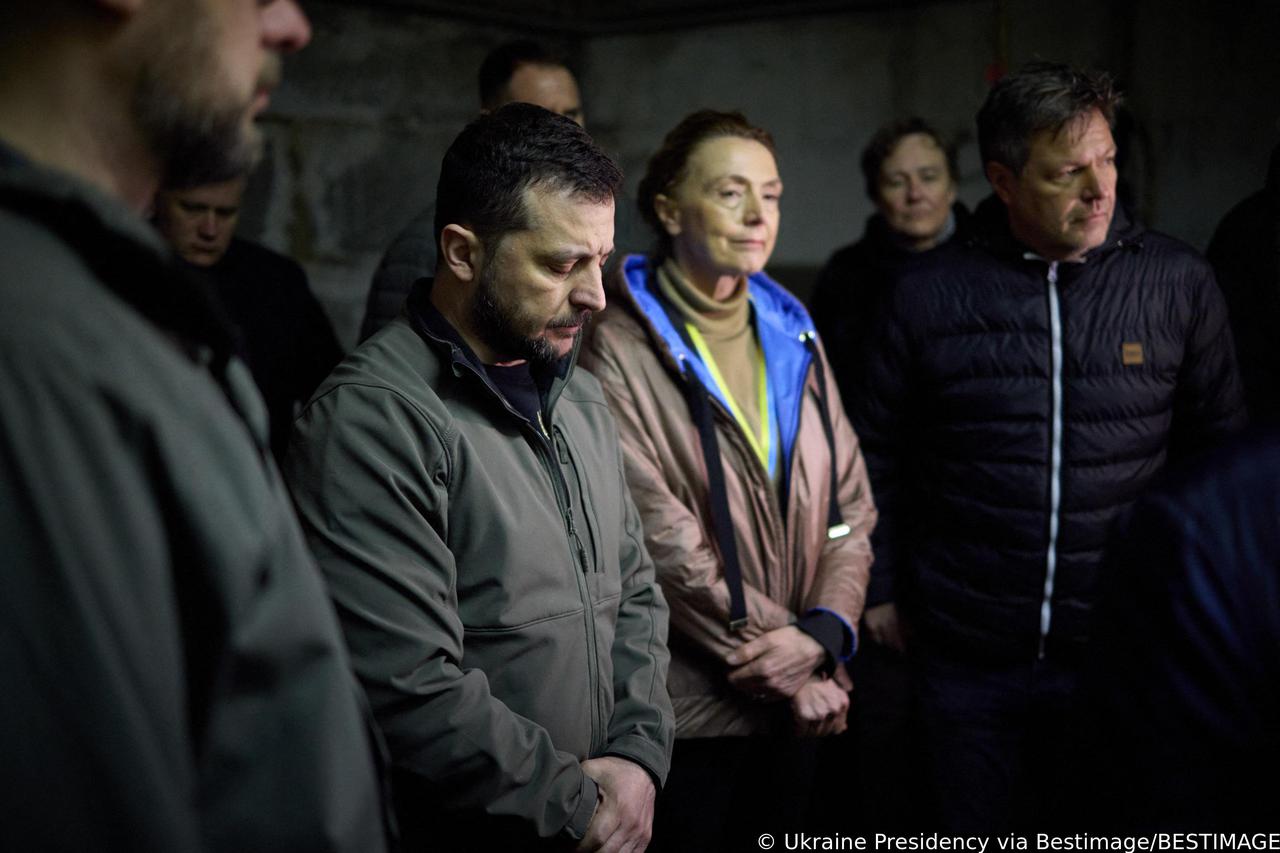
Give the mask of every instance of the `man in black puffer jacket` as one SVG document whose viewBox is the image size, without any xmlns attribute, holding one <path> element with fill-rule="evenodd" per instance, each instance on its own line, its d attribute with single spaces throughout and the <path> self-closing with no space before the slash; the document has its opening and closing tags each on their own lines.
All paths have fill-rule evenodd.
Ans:
<svg viewBox="0 0 1280 853">
<path fill-rule="evenodd" d="M 924 726 L 941 821 L 948 830 L 985 832 L 1049 825 L 1063 818 L 1070 788 L 1080 664 L 1108 526 L 1170 457 L 1191 452 L 1242 425 L 1244 414 L 1225 308 L 1208 264 L 1186 245 L 1133 223 L 1115 203 L 1115 145 L 1109 128 L 1119 99 L 1107 76 L 1039 62 L 996 84 L 978 115 L 980 150 L 995 194 L 975 212 L 972 237 L 940 263 L 902 279 L 875 333 L 863 389 L 852 401 L 882 513 L 876 548 L 877 572 L 891 573 L 896 600 L 915 636 Z"/>
</svg>

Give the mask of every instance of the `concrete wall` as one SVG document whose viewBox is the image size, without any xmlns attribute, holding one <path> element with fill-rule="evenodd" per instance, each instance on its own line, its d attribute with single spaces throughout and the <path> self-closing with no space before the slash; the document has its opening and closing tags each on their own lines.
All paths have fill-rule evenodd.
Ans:
<svg viewBox="0 0 1280 853">
<path fill-rule="evenodd" d="M 962 193 L 977 197 L 977 155 L 971 140 L 972 106 L 981 102 L 989 3 L 968 2 L 904 11 L 832 15 L 593 39 L 585 46 L 583 71 L 592 133 L 618 155 L 634 189 L 649 157 L 667 131 L 684 115 L 698 108 L 738 109 L 774 134 L 784 186 L 783 219 L 772 266 L 796 273 L 815 268 L 838 246 L 855 238 L 871 208 L 862 191 L 857 162 L 864 142 L 884 119 L 914 111 L 931 117 L 943 132 L 963 137 Z"/>
<path fill-rule="evenodd" d="M 875 127 L 893 117 L 918 112 L 961 141 L 961 199 L 973 205 L 987 192 L 978 163 L 972 118 L 985 93 L 989 70 L 1002 60 L 1013 67 L 1035 57 L 1098 65 L 1114 71 L 1127 88 L 1136 129 L 1127 170 L 1146 221 L 1203 248 L 1219 218 L 1234 202 L 1260 185 L 1270 147 L 1280 138 L 1280 64 L 1272 46 L 1280 41 L 1280 5 L 1268 0 L 1222 4 L 1184 0 L 1042 2 L 965 0 L 801 15 L 679 28 L 644 22 L 645 31 L 560 36 L 557 46 L 579 61 L 589 129 L 622 162 L 632 191 L 660 137 L 686 113 L 702 106 L 741 109 L 776 135 L 785 187 L 783 227 L 771 270 L 795 290 L 805 293 L 816 269 L 833 249 L 856 238 L 870 209 L 856 171 L 860 150 Z M 316 30 L 312 46 L 286 64 L 286 80 L 267 118 L 270 157 L 254 183 L 246 230 L 302 260 L 345 342 L 353 342 L 371 272 L 386 244 L 432 194 L 443 149 L 476 108 L 475 71 L 487 50 L 521 30 L 404 8 L 313 0 L 306 5 Z M 644 248 L 648 237 L 629 211 L 619 221 L 619 249 Z"/>
<path fill-rule="evenodd" d="M 411 10 L 372 8 L 316 0 L 305 5 L 314 30 L 311 46 L 285 61 L 285 78 L 262 122 L 267 144 L 263 164 L 252 179 L 241 231 L 297 258 L 307 270 L 312 287 L 329 312 L 340 341 L 350 348 L 355 342 L 372 273 L 389 241 L 434 197 L 441 156 L 461 127 L 478 112 L 476 73 L 485 55 L 497 44 L 523 35 L 515 29 L 445 19 Z M 544 39 L 561 50 L 572 51 L 569 42 Z"/>
</svg>

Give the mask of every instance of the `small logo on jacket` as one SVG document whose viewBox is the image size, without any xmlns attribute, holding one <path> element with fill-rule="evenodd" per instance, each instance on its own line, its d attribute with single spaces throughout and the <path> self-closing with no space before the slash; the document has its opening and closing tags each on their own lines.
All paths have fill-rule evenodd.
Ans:
<svg viewBox="0 0 1280 853">
<path fill-rule="evenodd" d="M 1140 342 L 1124 342 L 1122 345 L 1122 363 L 1127 366 L 1132 365 L 1140 365 L 1144 364 L 1144 358 L 1143 347 Z"/>
</svg>

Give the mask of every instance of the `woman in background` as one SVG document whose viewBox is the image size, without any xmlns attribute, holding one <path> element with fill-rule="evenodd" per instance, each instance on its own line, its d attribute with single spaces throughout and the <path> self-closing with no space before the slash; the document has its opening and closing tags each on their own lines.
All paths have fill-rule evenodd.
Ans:
<svg viewBox="0 0 1280 853">
<path fill-rule="evenodd" d="M 835 252 L 820 272 L 811 301 L 819 332 L 826 344 L 842 391 L 848 392 L 862 366 L 862 350 L 884 292 L 907 270 L 936 259 L 945 247 L 964 234 L 969 212 L 956 199 L 956 162 L 954 148 L 924 120 L 912 117 L 887 124 L 878 129 L 862 153 L 861 166 L 867 195 L 876 207 L 860 240 Z"/>
</svg>

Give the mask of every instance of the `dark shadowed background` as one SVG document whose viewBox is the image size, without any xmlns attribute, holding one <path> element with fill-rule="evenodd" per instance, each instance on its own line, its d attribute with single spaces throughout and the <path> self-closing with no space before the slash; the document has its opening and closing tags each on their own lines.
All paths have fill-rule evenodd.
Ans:
<svg viewBox="0 0 1280 853">
<path fill-rule="evenodd" d="M 304 5 L 316 32 L 310 47 L 286 61 L 285 81 L 265 117 L 268 154 L 251 187 L 241 231 L 301 260 L 346 347 L 354 342 L 371 273 L 388 241 L 433 195 L 441 155 L 458 130 L 477 111 L 476 72 L 484 55 L 501 41 L 535 37 L 562 51 L 580 77 L 589 131 L 622 163 L 632 194 L 651 150 L 683 115 L 699 107 L 738 108 L 775 135 L 785 189 L 782 226 L 770 273 L 804 297 L 817 270 L 832 250 L 857 238 L 870 211 L 856 166 L 861 149 L 876 126 L 894 117 L 918 113 L 960 141 L 960 199 L 973 206 L 986 192 L 972 122 L 992 75 L 1033 58 L 1068 61 L 1112 70 L 1126 91 L 1131 119 L 1120 143 L 1131 200 L 1144 221 L 1203 249 L 1220 217 L 1236 201 L 1261 186 L 1271 148 L 1280 136 L 1280 3 L 1270 0 L 1228 3 L 1175 0 L 1036 2 L 1029 0 L 938 0 L 934 2 L 634 0 L 623 4 L 556 0 L 437 2 L 432 0 L 309 0 Z M 619 215 L 619 251 L 648 247 L 637 217 L 629 209 Z"/>
</svg>

